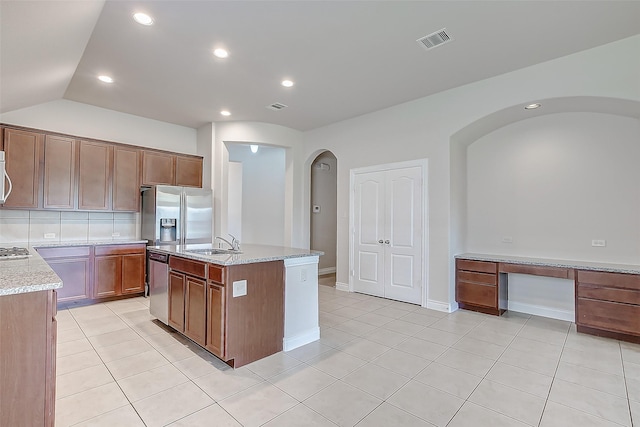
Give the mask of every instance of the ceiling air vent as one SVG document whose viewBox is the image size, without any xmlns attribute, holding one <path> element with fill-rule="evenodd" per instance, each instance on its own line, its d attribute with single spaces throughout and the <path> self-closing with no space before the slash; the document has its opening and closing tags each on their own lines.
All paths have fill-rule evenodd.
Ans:
<svg viewBox="0 0 640 427">
<path fill-rule="evenodd" d="M 444 28 L 443 29 L 423 37 L 417 40 L 418 44 L 427 50 L 434 48 L 448 42 L 452 40 L 452 39 L 446 32 Z"/>
<path fill-rule="evenodd" d="M 282 110 L 283 109 L 287 107 L 288 106 L 281 103 L 274 103 L 272 104 L 267 106 L 266 108 L 276 111 Z"/>
</svg>

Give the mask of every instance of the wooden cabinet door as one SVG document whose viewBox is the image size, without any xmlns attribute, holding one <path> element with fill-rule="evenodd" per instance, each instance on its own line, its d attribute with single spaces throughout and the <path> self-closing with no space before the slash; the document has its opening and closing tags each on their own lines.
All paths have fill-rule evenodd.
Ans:
<svg viewBox="0 0 640 427">
<path fill-rule="evenodd" d="M 6 170 L 12 182 L 13 190 L 3 206 L 18 208 L 39 208 L 40 176 L 40 164 L 42 157 L 44 134 L 12 129 L 4 129 L 4 145 Z"/>
<path fill-rule="evenodd" d="M 122 261 L 122 256 L 118 255 L 113 255 L 111 256 L 105 256 L 95 257 L 94 262 L 93 298 L 100 298 L 121 295 Z"/>
<path fill-rule="evenodd" d="M 205 280 L 187 276 L 186 281 L 185 314 L 185 335 L 193 340 L 200 345 L 205 346 L 206 316 L 206 284 Z"/>
<path fill-rule="evenodd" d="M 111 207 L 111 168 L 113 148 L 111 145 L 95 142 L 79 141 L 78 168 L 78 209 L 95 210 L 109 210 Z"/>
<path fill-rule="evenodd" d="M 143 292 L 145 283 L 145 253 L 140 254 L 130 254 L 122 256 L 122 294 Z"/>
<path fill-rule="evenodd" d="M 220 358 L 225 358 L 224 346 L 225 340 L 225 288 L 220 285 L 214 284 L 210 282 L 207 289 L 207 301 L 208 309 L 207 314 L 206 343 L 205 348 Z"/>
<path fill-rule="evenodd" d="M 201 158 L 181 156 L 177 155 L 176 158 L 176 185 L 181 186 L 197 187 L 202 188 L 203 170 L 203 159 Z"/>
<path fill-rule="evenodd" d="M 112 187 L 112 209 L 115 211 L 140 211 L 140 193 L 139 150 L 126 147 L 121 147 L 115 146 L 114 151 L 113 180 Z"/>
<path fill-rule="evenodd" d="M 171 154 L 149 151 L 142 151 L 142 185 L 175 185 L 175 162 L 176 156 Z"/>
<path fill-rule="evenodd" d="M 180 332 L 184 332 L 185 314 L 185 281 L 186 283 L 185 275 L 174 272 L 169 272 L 169 287 L 168 291 L 169 295 L 169 325 Z"/>
<path fill-rule="evenodd" d="M 44 158 L 43 207 L 51 209 L 73 209 L 75 205 L 76 173 L 75 167 L 76 163 L 76 141 L 72 139 L 55 136 L 47 135 L 44 142 Z"/>
<path fill-rule="evenodd" d="M 68 258 L 66 259 L 46 259 L 47 263 L 63 281 L 63 287 L 58 290 L 58 301 L 62 302 L 85 299 L 91 298 L 90 287 L 91 270 L 90 269 L 90 258 Z"/>
</svg>

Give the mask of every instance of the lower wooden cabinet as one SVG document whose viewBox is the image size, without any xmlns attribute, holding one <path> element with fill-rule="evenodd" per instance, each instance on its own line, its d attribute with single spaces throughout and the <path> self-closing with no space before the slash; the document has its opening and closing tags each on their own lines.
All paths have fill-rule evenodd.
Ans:
<svg viewBox="0 0 640 427">
<path fill-rule="evenodd" d="M 60 247 L 38 248 L 37 251 L 60 278 L 62 279 L 64 286 L 57 291 L 58 302 L 65 302 L 74 301 L 92 298 L 91 289 L 91 246 L 74 246 L 72 247 Z"/>
<path fill-rule="evenodd" d="M 484 312 L 491 314 L 498 315 L 505 311 L 501 308 L 500 299 L 501 290 L 499 286 L 498 264 L 494 262 L 479 261 L 456 259 L 456 300 L 461 308 Z"/>
<path fill-rule="evenodd" d="M 186 280 L 185 309 L 185 318 L 184 331 L 185 335 L 203 347 L 205 346 L 206 332 L 206 322 L 207 284 L 205 280 L 188 276 L 187 275 Z"/>
<path fill-rule="evenodd" d="M 225 311 L 226 303 L 225 290 L 224 286 L 210 281 L 207 287 L 207 303 L 208 307 L 206 323 L 207 327 L 206 336 L 206 343 L 205 348 L 217 356 L 223 359 L 226 357 L 225 344 Z"/>
<path fill-rule="evenodd" d="M 38 426 L 53 427 L 55 422 L 56 352 L 57 335 L 56 308 L 56 292 L 51 290 L 12 295 L 0 296 L 0 360 L 0 426 Z"/>
<path fill-rule="evenodd" d="M 123 295 L 131 293 L 138 293 L 144 291 L 146 248 L 144 244 L 136 244 L 132 245 L 104 245 L 95 247 L 93 287 L 93 298 L 97 299 Z"/>
<path fill-rule="evenodd" d="M 206 263 L 178 257 L 171 256 L 169 260 L 169 325 L 181 332 L 198 344 L 205 347 L 206 337 L 207 296 L 206 269 Z"/>
<path fill-rule="evenodd" d="M 169 272 L 168 296 L 169 300 L 168 314 L 169 312 L 168 321 L 169 325 L 180 332 L 184 332 L 184 320 L 186 280 L 186 276 L 183 273 Z"/>
</svg>

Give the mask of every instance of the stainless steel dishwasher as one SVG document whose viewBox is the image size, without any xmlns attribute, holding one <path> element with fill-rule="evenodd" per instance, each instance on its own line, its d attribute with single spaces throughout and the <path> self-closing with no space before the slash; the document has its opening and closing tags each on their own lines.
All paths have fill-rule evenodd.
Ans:
<svg viewBox="0 0 640 427">
<path fill-rule="evenodd" d="M 149 280 L 150 314 L 165 324 L 168 324 L 168 261 L 169 255 L 161 253 L 149 252 Z"/>
</svg>

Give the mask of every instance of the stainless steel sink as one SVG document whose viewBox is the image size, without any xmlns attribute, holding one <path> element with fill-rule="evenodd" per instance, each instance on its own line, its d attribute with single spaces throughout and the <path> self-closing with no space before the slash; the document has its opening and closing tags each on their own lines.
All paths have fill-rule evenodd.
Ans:
<svg viewBox="0 0 640 427">
<path fill-rule="evenodd" d="M 209 256 L 212 255 L 235 254 L 241 254 L 242 252 L 237 250 L 227 249 L 222 249 L 215 248 L 211 249 L 201 249 L 185 250 L 185 252 L 190 253 L 192 253 L 200 255 L 205 255 Z"/>
</svg>

